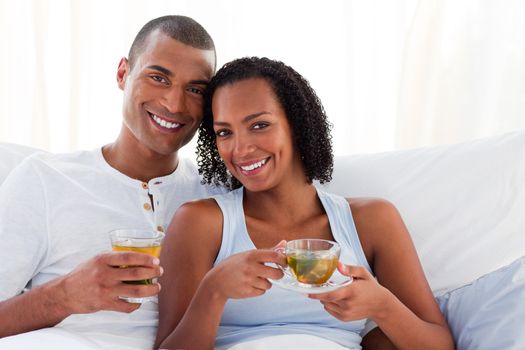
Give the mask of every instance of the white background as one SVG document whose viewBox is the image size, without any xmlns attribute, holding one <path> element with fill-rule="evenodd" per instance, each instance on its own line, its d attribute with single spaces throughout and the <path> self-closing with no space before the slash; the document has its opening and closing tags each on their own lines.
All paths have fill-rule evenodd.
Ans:
<svg viewBox="0 0 525 350">
<path fill-rule="evenodd" d="M 165 0 L 0 0 L 0 142 L 14 142 L 38 147 L 56 152 L 94 148 L 113 141 L 120 130 L 122 95 L 116 84 L 115 76 L 119 58 L 126 56 L 131 42 L 142 25 L 152 18 L 168 14 L 181 14 L 191 16 L 203 25 L 216 41 L 219 67 L 233 58 L 256 55 L 279 59 L 292 66 L 308 79 L 322 100 L 330 120 L 333 124 L 334 150 L 337 155 L 362 152 L 372 152 L 455 142 L 496 134 L 525 127 L 525 0 L 332 0 L 328 1 L 286 0 L 247 1 L 239 0 Z M 194 149 L 187 147 L 183 153 L 191 155 Z"/>
</svg>

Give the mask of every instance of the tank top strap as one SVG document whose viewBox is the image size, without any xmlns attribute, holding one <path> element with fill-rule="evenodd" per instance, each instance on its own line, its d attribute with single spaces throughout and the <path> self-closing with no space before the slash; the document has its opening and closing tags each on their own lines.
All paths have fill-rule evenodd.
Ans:
<svg viewBox="0 0 525 350">
<path fill-rule="evenodd" d="M 222 211 L 223 217 L 222 239 L 220 249 L 214 264 L 217 264 L 226 258 L 240 251 L 244 250 L 253 249 L 252 244 L 247 231 L 245 221 L 244 212 L 242 204 L 243 200 L 243 186 L 230 192 L 212 197 L 216 202 Z"/>
<path fill-rule="evenodd" d="M 372 272 L 361 245 L 350 206 L 346 198 L 335 194 L 329 193 L 317 188 L 318 197 L 319 197 L 327 214 L 334 239 L 341 245 L 341 258 L 344 263 L 344 259 L 349 254 L 354 256 L 352 260 L 356 260 L 357 264 L 363 266 Z"/>
</svg>

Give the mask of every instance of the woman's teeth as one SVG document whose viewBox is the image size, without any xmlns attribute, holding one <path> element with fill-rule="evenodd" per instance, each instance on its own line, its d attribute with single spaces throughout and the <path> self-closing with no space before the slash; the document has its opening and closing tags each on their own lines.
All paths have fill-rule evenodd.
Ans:
<svg viewBox="0 0 525 350">
<path fill-rule="evenodd" d="M 247 166 L 241 166 L 241 169 L 245 171 L 249 171 L 253 170 L 262 166 L 266 163 L 266 159 L 264 159 L 260 161 Z"/>
</svg>

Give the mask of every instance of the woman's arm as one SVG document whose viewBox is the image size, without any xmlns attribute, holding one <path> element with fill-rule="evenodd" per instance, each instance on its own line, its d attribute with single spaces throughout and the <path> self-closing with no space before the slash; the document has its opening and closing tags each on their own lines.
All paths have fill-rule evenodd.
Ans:
<svg viewBox="0 0 525 350">
<path fill-rule="evenodd" d="M 159 325 L 155 347 L 158 348 L 161 344 L 166 348 L 166 341 L 173 340 L 177 338 L 173 332 L 183 317 L 198 287 L 205 275 L 212 267 L 220 246 L 222 237 L 222 213 L 213 199 L 187 203 L 177 210 L 167 231 L 163 244 L 160 260 L 164 270 L 164 274 L 159 280 L 162 288 L 159 294 Z M 193 328 L 200 333 L 192 336 L 191 331 L 187 336 L 191 339 L 201 339 L 205 342 L 213 344 L 215 333 L 208 331 L 208 335 L 204 331 L 205 321 L 202 324 Z M 207 321 L 212 323 L 208 328 L 213 329 L 213 323 L 223 313 L 219 303 L 209 303 L 219 307 L 215 310 L 209 310 Z"/>
<path fill-rule="evenodd" d="M 203 201 L 187 204 L 177 211 L 168 231 L 161 256 L 161 263 L 166 269 L 161 281 L 162 289 L 159 295 L 159 328 L 155 347 L 195 349 L 213 349 L 217 331 L 226 301 L 231 298 L 247 298 L 263 294 L 271 285 L 267 278 L 278 279 L 282 277 L 281 270 L 267 266 L 266 261 L 286 265 L 284 256 L 272 250 L 252 250 L 233 255 L 212 268 L 221 244 L 222 236 L 222 213 L 214 202 Z"/>
<path fill-rule="evenodd" d="M 376 322 L 380 329 L 371 331 L 363 340 L 364 348 L 429 349 L 454 349 L 453 340 L 447 324 L 436 303 L 426 279 L 413 244 L 406 228 L 399 214 L 393 205 L 383 200 L 360 199 L 350 201 L 355 223 L 366 255 L 376 276 L 377 282 L 364 267 L 339 266 L 341 273 L 354 276 L 354 282 L 345 288 L 319 296 L 328 312 L 342 320 L 353 320 L 361 318 L 369 318 Z"/>
</svg>

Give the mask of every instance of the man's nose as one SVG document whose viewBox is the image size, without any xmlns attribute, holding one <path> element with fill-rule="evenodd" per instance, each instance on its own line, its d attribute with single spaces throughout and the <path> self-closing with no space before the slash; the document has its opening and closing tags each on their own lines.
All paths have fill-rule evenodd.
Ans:
<svg viewBox="0 0 525 350">
<path fill-rule="evenodd" d="M 172 113 L 176 113 L 185 112 L 186 110 L 185 92 L 182 88 L 174 86 L 166 92 L 161 102 L 168 111 Z"/>
</svg>

